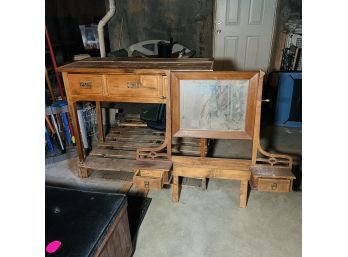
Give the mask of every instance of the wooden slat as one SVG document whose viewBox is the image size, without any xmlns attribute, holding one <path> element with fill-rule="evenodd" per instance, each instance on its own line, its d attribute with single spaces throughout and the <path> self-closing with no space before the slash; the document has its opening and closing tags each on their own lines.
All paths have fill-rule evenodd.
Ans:
<svg viewBox="0 0 348 257">
<path fill-rule="evenodd" d="M 172 162 L 170 161 L 162 161 L 158 160 L 154 161 L 150 160 L 137 160 L 135 163 L 135 169 L 155 169 L 166 170 L 170 170 L 172 166 Z"/>
<path fill-rule="evenodd" d="M 123 171 L 132 172 L 136 162 L 135 160 L 123 159 L 107 158 L 91 156 L 88 156 L 83 164 L 79 164 L 82 166 L 89 169 L 96 170 L 118 171 Z"/>
<path fill-rule="evenodd" d="M 107 142 L 98 144 L 99 147 L 109 147 L 113 149 L 133 149 L 147 147 L 153 147 L 151 148 L 157 147 L 161 144 L 159 143 L 155 143 L 137 142 L 127 142 L 109 141 Z"/>
<path fill-rule="evenodd" d="M 106 136 L 106 140 L 117 141 L 117 140 L 121 141 L 125 141 L 130 140 L 128 141 L 139 140 L 145 141 L 154 140 L 159 141 L 159 140 L 163 141 L 165 139 L 164 134 L 162 135 L 159 133 L 152 133 L 154 132 L 146 133 L 138 133 L 135 131 L 128 131 L 128 134 L 127 132 L 117 133 L 119 132 L 110 133 Z M 195 138 L 173 138 L 172 143 L 173 145 L 182 144 L 195 145 L 199 146 L 201 144 L 200 143 L 199 139 Z"/>
<path fill-rule="evenodd" d="M 190 166 L 198 166 L 204 168 L 228 169 L 229 167 L 233 167 L 233 169 L 245 170 L 249 170 L 249 168 L 251 164 L 251 160 L 233 159 L 211 158 L 202 159 L 198 157 L 173 156 L 172 159 L 174 165 L 177 166 L 183 166 L 181 165 Z"/>
<path fill-rule="evenodd" d="M 106 73 L 131 72 L 131 71 L 136 72 L 150 70 L 213 70 L 213 58 L 112 58 L 108 57 L 106 58 L 88 58 L 80 61 L 76 61 L 65 65 L 58 68 L 58 71 L 63 72 L 106 72 Z"/>
<path fill-rule="evenodd" d="M 293 173 L 292 173 L 290 168 L 286 167 L 281 167 L 266 165 L 259 165 L 255 166 L 249 167 L 254 176 L 278 177 L 283 178 L 296 178 Z"/>
<path fill-rule="evenodd" d="M 149 142 L 158 141 L 162 143 L 164 140 L 164 136 L 155 135 L 151 134 L 125 134 L 121 133 L 123 134 L 111 134 L 113 135 L 108 134 L 107 138 L 106 136 L 107 142 L 118 141 L 133 141 L 140 142 L 138 141 L 145 142 Z"/>
<path fill-rule="evenodd" d="M 118 127 L 114 128 L 112 128 L 109 133 L 110 135 L 117 134 L 121 134 L 121 133 L 126 135 L 129 134 L 143 134 L 156 135 L 160 135 L 164 136 L 165 132 L 161 131 L 154 130 L 147 128 L 142 127 L 138 128 L 119 127 Z"/>
<path fill-rule="evenodd" d="M 187 166 L 174 166 L 174 175 L 177 176 L 184 176 L 198 178 L 214 178 L 221 179 L 244 180 L 249 180 L 250 178 L 251 172 L 248 170 L 236 169 L 235 167 L 228 169 L 227 168 L 223 169 L 215 167 L 214 168 Z"/>
<path fill-rule="evenodd" d="M 100 148 L 94 149 L 90 152 L 90 156 L 110 157 L 116 158 L 127 159 L 134 159 L 136 158 L 136 154 L 135 151 L 117 150 L 109 149 L 105 149 L 98 147 Z"/>
<path fill-rule="evenodd" d="M 155 147 L 160 146 L 160 144 L 164 141 L 159 141 L 158 139 L 156 143 L 152 142 L 152 143 L 145 140 L 138 140 L 137 142 L 127 141 L 112 141 L 106 140 L 106 142 L 98 145 L 98 149 L 104 149 L 105 154 L 108 153 L 105 149 L 111 150 L 114 151 L 118 150 L 122 151 L 122 149 L 125 150 L 125 149 L 130 151 L 142 147 L 146 147 L 150 146 L 151 147 Z M 183 144 L 179 145 L 171 145 L 173 146 L 172 151 L 173 154 L 179 155 L 183 155 L 198 156 L 200 153 L 200 146 L 192 145 L 188 145 Z M 103 152 L 98 152 L 97 150 L 95 155 L 99 155 L 103 156 Z M 116 152 L 114 153 L 110 153 L 111 155 L 114 154 L 119 154 Z"/>
<path fill-rule="evenodd" d="M 122 122 L 118 124 L 120 125 L 118 126 L 123 127 L 147 127 L 147 124 L 142 122 Z"/>
</svg>

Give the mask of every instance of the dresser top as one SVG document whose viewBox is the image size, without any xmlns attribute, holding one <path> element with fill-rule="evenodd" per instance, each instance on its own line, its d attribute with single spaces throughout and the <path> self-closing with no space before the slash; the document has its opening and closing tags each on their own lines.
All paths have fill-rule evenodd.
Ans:
<svg viewBox="0 0 348 257">
<path fill-rule="evenodd" d="M 116 72 L 131 72 L 134 70 L 173 70 L 184 71 L 213 70 L 213 58 L 113 58 L 109 57 L 105 58 L 91 57 L 93 58 L 89 58 L 67 64 L 58 68 L 58 71 L 63 72 Z"/>
</svg>

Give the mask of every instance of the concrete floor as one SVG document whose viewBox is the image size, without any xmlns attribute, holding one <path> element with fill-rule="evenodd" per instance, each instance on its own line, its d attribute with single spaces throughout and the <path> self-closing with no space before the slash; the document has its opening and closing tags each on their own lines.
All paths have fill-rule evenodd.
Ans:
<svg viewBox="0 0 348 257">
<path fill-rule="evenodd" d="M 148 195 L 152 201 L 139 230 L 134 257 L 166 257 L 184 256 L 191 257 L 240 257 L 254 256 L 263 257 L 300 257 L 302 250 L 302 185 L 301 180 L 302 132 L 300 128 L 287 128 L 268 126 L 261 130 L 261 143 L 266 150 L 281 153 L 289 153 L 294 157 L 295 163 L 294 172 L 298 178 L 294 186 L 295 191 L 290 193 L 270 193 L 251 191 L 249 196 L 247 208 L 243 209 L 239 208 L 239 185 L 238 181 L 214 180 L 209 181 L 207 191 L 202 191 L 198 188 L 192 187 L 182 187 L 180 203 L 171 203 L 171 189 L 164 189 L 160 191 L 151 190 Z M 51 183 L 100 189 L 115 190 L 120 189 L 122 182 L 95 176 L 82 180 L 76 176 L 77 161 L 75 157 L 67 160 L 60 160 L 46 164 L 46 182 Z M 217 142 L 213 156 L 226 157 L 230 156 L 241 157 L 247 157 L 250 150 L 250 145 L 243 142 L 222 140 Z"/>
</svg>

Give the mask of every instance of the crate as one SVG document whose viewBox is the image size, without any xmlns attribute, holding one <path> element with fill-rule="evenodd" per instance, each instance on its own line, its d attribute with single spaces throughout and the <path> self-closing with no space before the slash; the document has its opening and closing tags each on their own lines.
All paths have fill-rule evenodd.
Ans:
<svg viewBox="0 0 348 257">
<path fill-rule="evenodd" d="M 262 165 L 251 166 L 250 170 L 252 174 L 250 183 L 252 188 L 264 192 L 292 192 L 293 180 L 296 179 L 290 168 L 286 167 L 268 166 Z"/>
<path fill-rule="evenodd" d="M 165 132 L 152 129 L 147 127 L 123 126 L 119 126 L 110 129 L 109 133 L 106 136 L 104 142 L 100 141 L 91 151 L 84 162 L 79 164 L 80 176 L 83 177 L 87 177 L 90 170 L 101 171 L 130 172 L 134 173 L 138 170 L 163 170 L 163 184 L 170 184 L 171 176 L 171 161 L 159 160 L 154 162 L 142 160 L 136 160 L 136 149 L 142 147 L 157 148 L 161 146 L 165 139 Z M 200 144 L 199 139 L 187 138 L 173 138 L 172 145 L 172 154 L 184 154 L 192 156 L 199 156 L 200 152 Z"/>
</svg>

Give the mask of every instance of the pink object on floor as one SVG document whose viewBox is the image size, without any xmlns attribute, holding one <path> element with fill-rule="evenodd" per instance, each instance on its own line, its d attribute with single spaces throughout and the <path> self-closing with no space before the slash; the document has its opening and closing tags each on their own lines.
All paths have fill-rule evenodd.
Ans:
<svg viewBox="0 0 348 257">
<path fill-rule="evenodd" d="M 46 252 L 51 253 L 53 253 L 57 251 L 61 245 L 61 242 L 59 241 L 53 241 L 49 243 L 46 247 Z"/>
</svg>

